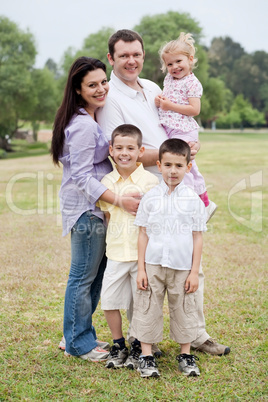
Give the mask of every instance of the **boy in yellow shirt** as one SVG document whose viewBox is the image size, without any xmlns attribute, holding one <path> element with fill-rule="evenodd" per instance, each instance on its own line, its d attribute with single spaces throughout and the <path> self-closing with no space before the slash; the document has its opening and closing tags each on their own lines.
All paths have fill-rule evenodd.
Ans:
<svg viewBox="0 0 268 402">
<path fill-rule="evenodd" d="M 118 368 L 123 366 L 133 369 L 138 367 L 138 361 L 141 350 L 140 343 L 136 338 L 131 344 L 130 354 L 126 346 L 122 328 L 122 321 L 120 309 L 126 309 L 128 313 L 128 318 L 131 324 L 133 304 L 133 296 L 136 290 L 137 267 L 138 255 L 137 249 L 138 227 L 134 225 L 135 217 L 120 208 L 99 200 L 99 207 L 105 212 L 108 222 L 106 241 L 107 246 L 106 253 L 108 259 L 102 285 L 101 300 L 101 307 L 104 311 L 105 316 L 113 337 L 113 344 L 106 364 L 106 368 Z M 102 179 L 102 183 L 115 193 L 120 195 L 134 193 L 142 195 L 159 183 L 157 177 L 144 169 L 142 164 L 136 161 L 145 153 L 142 144 L 142 133 L 136 126 L 129 124 L 124 124 L 119 126 L 113 131 L 109 151 L 115 162 L 114 169 Z"/>
</svg>

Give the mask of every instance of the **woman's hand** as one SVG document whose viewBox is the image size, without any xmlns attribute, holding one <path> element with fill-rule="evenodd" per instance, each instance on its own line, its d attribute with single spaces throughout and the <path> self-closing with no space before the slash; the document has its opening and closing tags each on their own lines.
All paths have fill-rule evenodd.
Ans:
<svg viewBox="0 0 268 402">
<path fill-rule="evenodd" d="M 100 197 L 99 199 L 108 203 L 114 205 L 123 209 L 132 215 L 136 215 L 142 194 L 137 192 L 137 193 L 126 194 L 122 196 L 120 196 L 107 189 Z"/>
<path fill-rule="evenodd" d="M 142 196 L 138 193 L 136 194 L 132 194 L 132 196 L 127 195 L 121 196 L 119 202 L 119 206 L 125 210 L 127 212 L 135 216 L 137 212 L 141 197 Z"/>
</svg>

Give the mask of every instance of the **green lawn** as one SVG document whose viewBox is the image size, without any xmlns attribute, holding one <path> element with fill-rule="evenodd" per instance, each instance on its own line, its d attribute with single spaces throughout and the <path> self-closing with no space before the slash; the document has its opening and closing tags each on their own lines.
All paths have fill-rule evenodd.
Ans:
<svg viewBox="0 0 268 402">
<path fill-rule="evenodd" d="M 164 341 L 159 345 L 165 354 L 159 361 L 160 379 L 141 379 L 135 371 L 105 369 L 104 363 L 88 363 L 76 358 L 66 359 L 57 347 L 62 334 L 62 322 L 64 295 L 70 260 L 70 239 L 61 237 L 60 219 L 58 214 L 58 193 L 62 171 L 52 165 L 49 154 L 10 160 L 0 160 L 0 215 L 1 219 L 0 248 L 1 263 L 0 268 L 0 401 L 51 401 L 190 401 L 194 400 L 213 401 L 264 401 L 268 399 L 267 386 L 267 246 L 268 134 L 215 134 L 201 133 L 200 137 L 202 145 L 197 161 L 200 170 L 205 177 L 210 198 L 219 205 L 219 209 L 208 225 L 208 231 L 204 236 L 203 264 L 206 277 L 205 300 L 205 313 L 208 331 L 211 336 L 231 347 L 231 354 L 220 357 L 197 353 L 201 374 L 199 378 L 184 378 L 178 371 L 176 357 L 179 351 L 177 345 L 169 339 L 168 307 L 165 305 Z M 111 342 L 111 337 L 102 312 L 99 308 L 94 316 L 94 324 L 100 339 Z M 125 319 L 123 328 L 127 331 L 127 323 Z"/>
<path fill-rule="evenodd" d="M 12 140 L 12 151 L 10 152 L 6 152 L 0 149 L 0 160 L 3 159 L 11 159 L 32 156 L 36 156 L 48 154 L 50 145 L 51 144 L 39 142 L 29 143 L 25 140 L 21 140 L 17 139 L 18 140 Z"/>
</svg>

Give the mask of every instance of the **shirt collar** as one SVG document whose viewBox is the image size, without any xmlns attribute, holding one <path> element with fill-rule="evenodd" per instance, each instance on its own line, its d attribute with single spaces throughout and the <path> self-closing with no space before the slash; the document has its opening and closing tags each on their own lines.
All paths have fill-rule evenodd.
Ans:
<svg viewBox="0 0 268 402">
<path fill-rule="evenodd" d="M 137 162 L 137 167 L 134 172 L 130 175 L 128 179 L 131 178 L 131 180 L 134 182 L 132 183 L 137 183 L 139 179 L 144 172 L 144 170 L 143 166 L 141 162 Z M 114 182 L 118 182 L 119 180 L 123 180 L 117 169 L 117 165 L 113 163 L 113 170 L 110 174 L 111 176 L 114 180 Z"/>
<path fill-rule="evenodd" d="M 118 89 L 126 95 L 131 98 L 135 98 L 138 92 L 140 91 L 135 90 L 127 85 L 123 82 L 115 75 L 113 71 L 111 73 L 110 80 L 112 84 L 113 82 L 117 89 Z M 144 89 L 144 88 L 141 81 L 139 77 L 137 77 L 137 80 L 140 86 Z"/>
<path fill-rule="evenodd" d="M 162 179 L 160 183 L 160 186 L 164 192 L 165 195 L 169 195 L 168 192 L 169 192 L 169 188 L 163 179 Z M 180 191 L 185 185 L 183 180 L 182 179 L 181 183 L 178 184 L 174 190 L 170 195 L 174 193 L 174 194 L 180 192 Z"/>
</svg>

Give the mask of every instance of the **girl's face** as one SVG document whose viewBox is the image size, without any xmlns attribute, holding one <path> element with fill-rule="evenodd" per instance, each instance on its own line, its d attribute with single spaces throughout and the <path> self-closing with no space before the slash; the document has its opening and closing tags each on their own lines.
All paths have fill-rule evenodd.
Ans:
<svg viewBox="0 0 268 402">
<path fill-rule="evenodd" d="M 84 77 L 81 83 L 81 89 L 76 92 L 86 101 L 87 105 L 85 108 L 88 113 L 94 118 L 94 114 L 97 109 L 104 106 L 109 88 L 109 86 L 105 72 L 101 68 L 88 72 Z"/>
<path fill-rule="evenodd" d="M 176 54 L 166 53 L 168 54 L 164 54 L 163 58 L 166 65 L 168 71 L 171 76 L 176 79 L 181 79 L 190 74 L 191 72 L 192 65 L 193 61 L 193 56 L 189 56 L 189 57 L 185 55 L 180 53 Z"/>
</svg>

